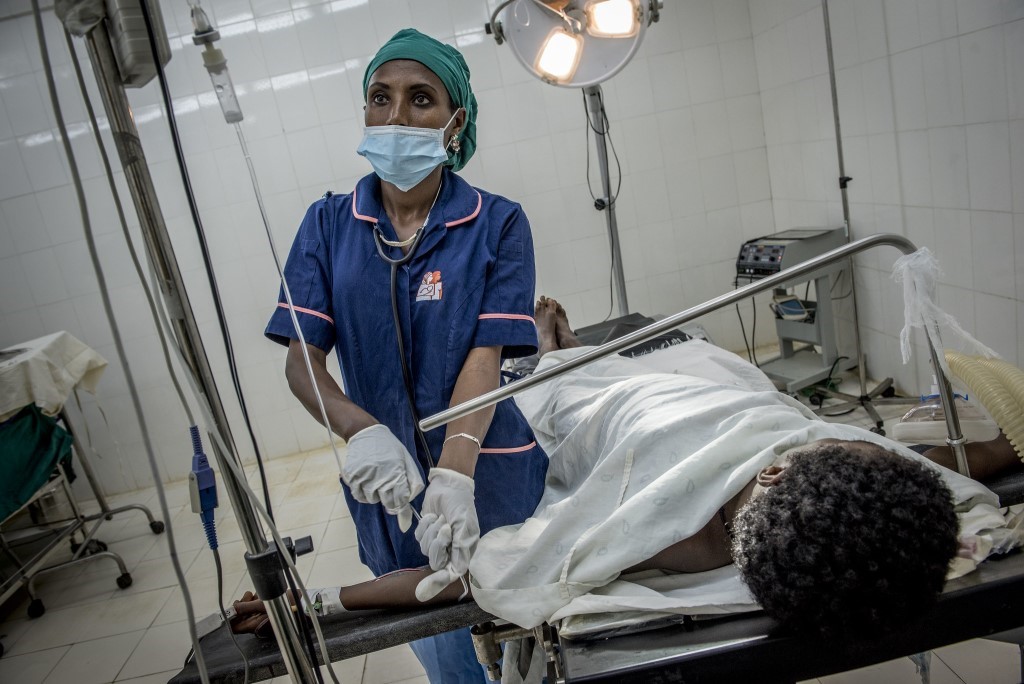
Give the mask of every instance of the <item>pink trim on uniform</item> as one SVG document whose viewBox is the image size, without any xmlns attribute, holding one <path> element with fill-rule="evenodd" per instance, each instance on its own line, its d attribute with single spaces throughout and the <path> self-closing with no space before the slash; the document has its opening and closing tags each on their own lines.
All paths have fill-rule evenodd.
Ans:
<svg viewBox="0 0 1024 684">
<path fill-rule="evenodd" d="M 297 312 L 312 315 L 327 321 L 333 325 L 334 323 L 333 319 L 325 314 L 306 308 L 296 306 L 294 309 Z M 279 302 L 278 307 L 287 309 L 288 307 L 287 303 Z"/>
<path fill-rule="evenodd" d="M 518 314 L 479 314 L 478 320 L 498 319 L 521 320 L 529 321 L 535 323 L 535 319 L 531 316 Z"/>
<path fill-rule="evenodd" d="M 352 194 L 352 213 L 355 218 L 361 220 L 367 221 L 376 224 L 377 222 L 377 218 L 359 214 L 356 210 L 357 204 L 357 188 L 354 188 Z"/>
<path fill-rule="evenodd" d="M 473 213 L 461 219 L 445 223 L 446 228 L 454 227 L 473 220 L 479 215 L 482 207 L 482 197 L 477 190 L 478 201 L 477 205 Z"/>
<path fill-rule="evenodd" d="M 535 441 L 527 445 L 519 447 L 507 448 L 482 448 L 479 453 L 506 454 L 519 453 L 531 450 L 537 445 Z"/>
</svg>

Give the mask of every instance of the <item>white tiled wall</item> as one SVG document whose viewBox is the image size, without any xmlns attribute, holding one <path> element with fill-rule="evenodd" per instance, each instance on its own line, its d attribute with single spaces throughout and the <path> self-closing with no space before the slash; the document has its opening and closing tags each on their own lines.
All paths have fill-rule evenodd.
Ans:
<svg viewBox="0 0 1024 684">
<path fill-rule="evenodd" d="M 353 152 L 361 135 L 361 74 L 376 48 L 401 27 L 414 26 L 459 47 L 467 57 L 480 107 L 479 150 L 463 174 L 470 182 L 521 202 L 532 220 L 537 248 L 538 291 L 561 299 L 578 327 L 609 315 L 609 258 L 604 216 L 594 210 L 587 186 L 586 121 L 580 91 L 554 88 L 535 80 L 482 30 L 494 4 L 471 0 L 292 0 L 206 0 L 245 112 L 244 126 L 279 251 L 286 252 L 305 207 L 328 189 L 346 193 L 370 167 Z M 623 175 L 617 213 L 631 310 L 669 315 L 732 288 L 733 264 L 740 241 L 775 230 L 758 68 L 748 0 L 670 1 L 632 63 L 605 86 L 608 116 Z M 96 399 L 83 398 L 84 421 L 101 458 L 94 460 L 100 479 L 111 492 L 149 483 L 141 436 L 102 308 L 46 88 L 28 1 L 18 0 L 0 6 L 0 346 L 65 328 L 112 361 Z M 290 395 L 283 378 L 283 350 L 262 338 L 262 328 L 276 298 L 277 280 L 236 136 L 223 121 L 192 34 L 186 1 L 166 0 L 162 6 L 173 54 L 167 69 L 177 119 L 238 361 L 248 408 L 262 452 L 272 457 L 322 446 L 326 435 Z M 85 186 L 104 271 L 165 479 L 179 478 L 189 466 L 186 417 L 176 403 L 139 282 L 132 269 L 58 22 L 49 9 L 43 14 L 57 85 Z M 155 82 L 128 93 L 182 272 L 242 452 L 252 452 L 230 382 L 195 231 L 191 224 Z M 726 346 L 743 346 L 734 311 L 705 322 L 715 339 Z M 116 175 L 135 238 L 139 233 L 122 174 Z M 93 103 L 102 110 L 83 47 L 78 45 Z M 596 188 L 601 180 L 592 154 L 590 176 Z M 108 133 L 106 145 L 119 167 Z"/>
<path fill-rule="evenodd" d="M 846 171 L 854 179 L 849 190 L 852 237 L 884 232 L 899 233 L 935 252 L 943 268 L 937 301 L 969 331 L 1012 362 L 1023 362 L 1024 229 L 1024 5 L 1016 0 L 863 0 L 829 3 Z M 777 226 L 842 221 L 828 91 L 821 27 L 823 19 L 820 0 L 774 0 L 749 4 L 761 85 L 772 195 Z M 881 249 L 857 259 L 857 287 L 862 336 L 872 377 L 894 376 L 900 388 L 912 392 L 926 388 L 930 376 L 926 353 L 918 336 L 913 365 L 900 365 L 898 335 L 903 316 L 899 294 L 888 274 L 897 251 Z"/>
<path fill-rule="evenodd" d="M 736 251 L 743 240 L 797 225 L 838 225 L 842 218 L 821 2 L 817 0 L 675 0 L 667 6 L 631 65 L 604 87 L 623 178 L 617 212 L 631 309 L 650 314 L 672 314 L 731 288 Z M 522 202 L 534 226 L 540 291 L 562 300 L 577 326 L 595 322 L 609 314 L 609 262 L 604 217 L 589 207 L 584 109 L 580 93 L 538 83 L 482 30 L 493 4 L 470 0 L 343 0 L 339 1 L 207 0 L 246 115 L 244 125 L 278 249 L 286 251 L 305 206 L 328 189 L 346 192 L 369 167 L 353 151 L 361 135 L 361 76 L 369 57 L 395 30 L 411 25 L 458 46 L 467 57 L 480 106 L 479 150 L 463 174 L 472 183 Z M 850 199 L 853 237 L 895 231 L 935 250 L 945 268 L 937 297 L 964 326 L 1013 362 L 1024 362 L 1024 278 L 1018 265 L 1024 257 L 1024 8 L 1019 0 L 861 0 L 829 3 Z M 0 4 L 0 343 L 4 346 L 60 329 L 68 330 L 112 360 L 97 397 L 83 400 L 84 422 L 102 458 L 95 461 L 102 482 L 113 492 L 149 483 L 141 437 L 99 298 L 49 100 L 27 0 Z M 320 447 L 326 436 L 286 390 L 282 351 L 260 334 L 278 286 L 237 139 L 221 117 L 191 35 L 187 2 L 168 1 L 162 6 L 174 56 L 167 67 L 176 112 L 258 443 L 269 457 Z M 165 479 L 181 477 L 189 464 L 185 419 L 177 405 L 91 136 L 58 22 L 48 10 L 44 17 L 58 88 L 85 185 L 104 270 Z M 128 92 L 182 272 L 221 388 L 231 387 L 208 286 L 155 84 Z M 872 376 L 894 375 L 902 389 L 918 390 L 925 357 L 919 347 L 912 367 L 897 363 L 902 308 L 887 273 L 896 254 L 878 250 L 858 260 L 857 277 L 863 339 Z M 718 343 L 743 347 L 736 313 L 726 310 L 703 321 Z M 251 453 L 236 401 L 222 388 L 241 451 Z M 139 235 L 122 175 L 116 173 L 134 236 Z M 755 336 L 762 343 L 773 336 L 764 316 Z M 93 103 L 100 102 L 80 45 Z M 600 182 L 593 159 L 589 177 Z"/>
</svg>

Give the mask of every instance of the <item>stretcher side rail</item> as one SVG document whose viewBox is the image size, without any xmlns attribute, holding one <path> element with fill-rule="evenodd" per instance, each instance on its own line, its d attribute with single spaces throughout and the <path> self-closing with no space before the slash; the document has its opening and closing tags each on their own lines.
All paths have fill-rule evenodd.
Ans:
<svg viewBox="0 0 1024 684">
<path fill-rule="evenodd" d="M 562 363 L 506 385 L 421 420 L 420 428 L 426 432 L 493 404 L 594 361 L 630 348 L 712 312 L 762 292 L 800 282 L 812 273 L 874 247 L 886 245 L 895 247 L 906 255 L 917 251 L 917 247 L 905 237 L 894 234 L 878 234 L 854 241 L 796 265 L 663 319 L 634 332 L 594 348 Z M 943 405 L 951 408 L 944 412 L 949 436 L 947 442 L 953 450 L 959 473 L 969 476 L 963 438 L 949 380 L 942 371 L 942 365 L 939 361 L 944 350 L 934 348 L 929 337 L 928 342 L 932 360 L 939 381 L 939 391 Z"/>
<path fill-rule="evenodd" d="M 413 610 L 360 611 L 321 618 L 328 658 L 332 662 L 370 653 L 438 634 L 468 627 L 496 619 L 471 600 L 453 605 Z M 211 682 L 222 684 L 242 684 L 244 675 L 243 661 L 231 641 L 226 625 L 200 640 Z M 250 683 L 288 674 L 277 641 L 270 639 L 259 639 L 252 635 L 240 635 L 235 637 L 250 663 Z M 200 684 L 201 680 L 193 659 L 168 684 Z"/>
</svg>

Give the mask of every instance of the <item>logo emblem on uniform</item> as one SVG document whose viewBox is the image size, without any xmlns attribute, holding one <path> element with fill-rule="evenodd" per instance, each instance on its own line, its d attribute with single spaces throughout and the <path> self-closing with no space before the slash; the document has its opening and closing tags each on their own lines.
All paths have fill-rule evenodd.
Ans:
<svg viewBox="0 0 1024 684">
<path fill-rule="evenodd" d="M 442 292 L 441 271 L 428 271 L 424 275 L 416 295 L 416 301 L 442 300 Z"/>
</svg>

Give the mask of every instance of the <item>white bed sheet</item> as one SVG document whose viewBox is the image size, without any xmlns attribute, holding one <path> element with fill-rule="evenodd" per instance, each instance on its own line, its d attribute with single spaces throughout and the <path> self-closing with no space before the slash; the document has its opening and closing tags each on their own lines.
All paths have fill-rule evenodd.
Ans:
<svg viewBox="0 0 1024 684">
<path fill-rule="evenodd" d="M 932 464 L 895 442 L 860 428 L 823 422 L 797 400 L 778 392 L 762 373 L 735 355 L 696 339 L 633 360 L 613 355 L 517 395 L 517 401 L 551 459 L 544 495 L 534 515 L 523 524 L 496 529 L 482 538 L 471 564 L 474 599 L 488 612 L 526 628 L 559 620 L 562 634 L 584 633 L 627 622 L 645 621 L 673 614 L 710 615 L 757 610 L 755 603 L 732 565 L 708 572 L 687 574 L 648 573 L 625 577 L 622 570 L 695 533 L 762 468 L 790 448 L 824 438 L 858 439 L 882 444 L 939 470 L 952 491 L 960 511 L 974 510 L 971 534 L 1002 524 L 995 495 L 980 484 Z M 542 358 L 539 370 L 581 353 L 587 348 L 554 352 Z"/>
</svg>

